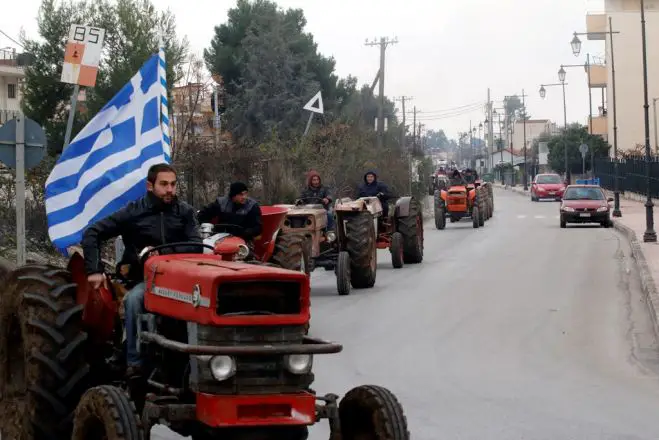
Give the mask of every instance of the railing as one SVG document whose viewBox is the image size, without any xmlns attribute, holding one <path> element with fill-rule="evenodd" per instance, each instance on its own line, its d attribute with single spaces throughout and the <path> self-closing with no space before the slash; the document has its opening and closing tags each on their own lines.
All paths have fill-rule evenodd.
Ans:
<svg viewBox="0 0 659 440">
<path fill-rule="evenodd" d="M 641 194 L 645 194 L 647 189 L 646 168 L 646 163 L 644 158 L 632 158 L 630 159 L 621 159 L 617 160 L 618 165 L 619 189 L 622 192 L 631 192 Z M 596 177 L 600 178 L 600 185 L 604 188 L 610 190 L 614 190 L 615 178 L 615 164 L 616 160 L 603 158 L 595 160 Z M 659 157 L 651 157 L 650 164 L 650 192 L 653 198 L 659 198 Z"/>
<path fill-rule="evenodd" d="M 18 114 L 19 112 L 16 110 L 4 110 L 0 109 L 0 126 L 7 122 L 8 121 L 15 118 Z"/>
</svg>

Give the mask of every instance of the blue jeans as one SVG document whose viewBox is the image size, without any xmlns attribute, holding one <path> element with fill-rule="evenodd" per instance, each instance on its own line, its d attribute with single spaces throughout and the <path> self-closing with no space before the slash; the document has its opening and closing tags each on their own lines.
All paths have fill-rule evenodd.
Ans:
<svg viewBox="0 0 659 440">
<path fill-rule="evenodd" d="M 129 367 L 134 366 L 141 366 L 142 361 L 139 353 L 137 349 L 137 343 L 139 323 L 139 315 L 144 314 L 144 302 L 146 287 L 145 283 L 141 282 L 128 291 L 124 299 L 125 315 L 127 363 Z"/>
<path fill-rule="evenodd" d="M 327 210 L 327 230 L 333 230 L 334 228 L 334 221 L 333 214 L 331 210 Z"/>
</svg>

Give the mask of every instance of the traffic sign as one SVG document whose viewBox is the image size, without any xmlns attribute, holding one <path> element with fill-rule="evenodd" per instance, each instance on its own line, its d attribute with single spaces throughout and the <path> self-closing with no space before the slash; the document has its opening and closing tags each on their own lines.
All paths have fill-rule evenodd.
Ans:
<svg viewBox="0 0 659 440">
<path fill-rule="evenodd" d="M 61 77 L 61 82 L 91 87 L 95 85 L 98 68 L 101 56 L 105 30 L 97 27 L 73 24 L 70 29 L 68 40 L 66 45 Z"/>
<path fill-rule="evenodd" d="M 324 109 L 321 92 L 320 90 L 303 108 L 305 110 L 316 113 L 322 114 L 324 113 Z M 313 107 L 313 106 L 316 102 L 318 103 L 318 107 Z"/>
<path fill-rule="evenodd" d="M 36 122 L 25 117 L 25 135 L 24 139 L 25 145 L 25 169 L 30 169 L 39 165 L 45 155 L 47 142 L 45 133 L 42 127 Z M 12 119 L 0 127 L 0 161 L 8 167 L 16 169 L 16 133 L 17 123 L 16 119 Z"/>
<path fill-rule="evenodd" d="M 584 157 L 585 157 L 589 150 L 589 148 L 587 144 L 582 144 L 579 146 L 579 150 L 583 158 Z"/>
</svg>

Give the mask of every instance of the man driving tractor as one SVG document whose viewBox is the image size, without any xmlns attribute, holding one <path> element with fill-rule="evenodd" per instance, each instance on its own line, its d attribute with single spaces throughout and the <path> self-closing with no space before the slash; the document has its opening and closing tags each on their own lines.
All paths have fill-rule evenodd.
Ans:
<svg viewBox="0 0 659 440">
<path fill-rule="evenodd" d="M 375 171 L 371 170 L 364 175 L 364 184 L 360 185 L 358 192 L 358 197 L 378 197 L 382 203 L 383 215 L 385 219 L 388 217 L 388 201 L 391 196 L 387 185 L 377 180 L 377 175 Z"/>
<path fill-rule="evenodd" d="M 468 183 L 474 183 L 477 179 L 478 181 L 478 173 L 474 170 L 468 168 L 464 170 L 463 176 L 464 180 Z"/>
<path fill-rule="evenodd" d="M 306 204 L 322 204 L 327 211 L 327 229 L 330 230 L 334 228 L 334 220 L 330 209 L 332 200 L 329 190 L 322 183 L 319 173 L 313 170 L 308 173 L 307 186 L 302 192 L 300 196 L 301 201 Z"/>
<path fill-rule="evenodd" d="M 262 216 L 260 206 L 255 200 L 248 197 L 248 186 L 242 182 L 235 182 L 230 185 L 228 196 L 219 197 L 213 202 L 201 209 L 198 214 L 198 219 L 200 223 L 213 223 L 224 226 L 230 234 L 243 238 L 250 246 L 255 237 L 261 235 L 262 225 Z"/>
<path fill-rule="evenodd" d="M 82 244 L 88 281 L 94 289 L 98 289 L 105 280 L 100 248 L 102 243 L 115 237 L 122 236 L 125 249 L 119 267 L 129 264 L 129 270 L 126 277 L 131 287 L 124 298 L 125 313 L 127 376 L 139 375 L 142 364 L 137 348 L 138 322 L 138 315 L 143 313 L 146 286 L 144 280 L 143 268 L 139 263 L 142 249 L 177 242 L 202 242 L 193 208 L 177 198 L 177 175 L 175 169 L 169 164 L 164 163 L 151 166 L 147 175 L 147 194 L 107 217 L 89 226 L 84 232 Z M 202 253 L 203 247 L 182 246 L 169 252 L 190 253 Z"/>
</svg>

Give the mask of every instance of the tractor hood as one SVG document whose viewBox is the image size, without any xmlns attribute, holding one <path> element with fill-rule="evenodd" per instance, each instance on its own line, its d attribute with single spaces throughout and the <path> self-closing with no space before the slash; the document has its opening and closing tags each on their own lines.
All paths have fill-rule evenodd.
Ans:
<svg viewBox="0 0 659 440">
<path fill-rule="evenodd" d="M 341 199 L 336 201 L 334 208 L 336 212 L 343 211 L 354 212 L 367 211 L 374 215 L 378 215 L 383 211 L 381 201 L 376 197 L 364 197 L 356 200 L 352 200 L 348 198 Z"/>
<path fill-rule="evenodd" d="M 156 256 L 149 258 L 145 265 L 145 280 L 147 284 L 145 299 L 145 309 L 152 313 L 185 321 L 206 325 L 269 325 L 306 324 L 309 319 L 309 280 L 305 274 L 259 264 L 251 264 L 221 260 L 219 255 L 188 254 Z"/>
</svg>

